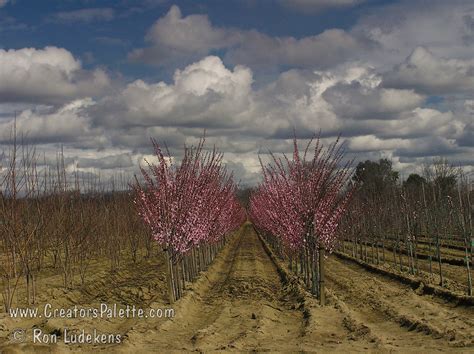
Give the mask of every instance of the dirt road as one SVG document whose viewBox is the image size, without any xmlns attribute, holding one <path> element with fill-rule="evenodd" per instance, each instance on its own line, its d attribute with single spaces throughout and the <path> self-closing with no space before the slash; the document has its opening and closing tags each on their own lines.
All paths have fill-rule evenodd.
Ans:
<svg viewBox="0 0 474 354">
<path fill-rule="evenodd" d="M 261 242 L 249 224 L 242 229 L 240 234 L 233 239 L 216 260 L 207 273 L 207 277 L 196 284 L 195 289 L 184 298 L 176 307 L 177 316 L 155 330 L 147 330 L 144 323 L 128 334 L 128 339 L 122 348 L 126 351 L 135 349 L 161 348 L 165 350 L 188 350 L 211 351 L 215 350 L 260 351 L 313 351 L 317 349 L 333 350 L 338 349 L 365 351 L 370 348 L 375 348 L 375 344 L 365 340 L 354 342 L 351 338 L 351 331 L 344 324 L 344 315 L 332 306 L 318 310 L 318 316 L 309 316 L 315 306 L 315 301 L 304 299 L 293 284 L 283 284 L 275 266 L 264 249 Z"/>
<path fill-rule="evenodd" d="M 320 308 L 314 300 L 298 291 L 298 286 L 291 282 L 283 283 L 277 269 L 250 225 L 246 225 L 224 250 L 206 274 L 176 308 L 177 316 L 154 330 L 149 330 L 144 323 L 129 333 L 129 337 L 122 349 L 126 351 L 133 349 L 161 348 L 165 350 L 187 350 L 210 351 L 216 350 L 259 351 L 316 351 L 361 352 L 424 351 L 466 351 L 466 346 L 471 345 L 474 334 L 474 313 L 472 309 L 454 308 L 424 296 L 418 296 L 409 288 L 381 277 L 375 277 L 361 268 L 332 258 L 328 262 L 328 287 L 331 294 L 328 306 Z"/>
</svg>

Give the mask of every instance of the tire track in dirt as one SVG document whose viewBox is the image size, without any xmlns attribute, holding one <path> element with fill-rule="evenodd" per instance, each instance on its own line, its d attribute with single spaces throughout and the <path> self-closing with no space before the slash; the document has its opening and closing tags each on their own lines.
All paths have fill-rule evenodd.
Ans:
<svg viewBox="0 0 474 354">
<path fill-rule="evenodd" d="M 181 351 L 196 351 L 205 352 L 218 350 L 244 352 L 250 351 L 307 352 L 404 352 L 418 350 L 423 352 L 452 351 L 466 352 L 473 343 L 474 318 L 472 308 L 454 307 L 437 299 L 416 295 L 410 287 L 370 273 L 360 267 L 329 257 L 327 271 L 329 293 L 328 306 L 320 307 L 315 299 L 300 289 L 297 278 L 288 274 L 283 276 L 288 281 L 283 281 L 278 272 L 287 271 L 278 259 L 270 257 L 250 224 L 246 224 L 227 244 L 210 267 L 175 305 L 176 317 L 158 324 L 148 320 L 140 322 L 129 331 L 125 343 L 113 349 L 126 352 L 158 350 L 166 352 Z"/>
<path fill-rule="evenodd" d="M 128 344 L 132 346 L 151 347 L 167 350 L 248 350 L 266 348 L 277 348 L 291 341 L 294 349 L 298 349 L 298 338 L 304 334 L 304 324 L 302 311 L 291 309 L 291 304 L 284 303 L 282 286 L 274 265 L 265 252 L 256 235 L 252 233 L 250 227 L 244 227 L 240 234 L 232 239 L 215 264 L 207 273 L 205 284 L 197 285 L 194 291 L 176 309 L 181 315 L 163 324 L 155 333 L 151 331 L 138 334 L 129 333 Z M 143 337 L 141 341 L 137 337 Z"/>
<path fill-rule="evenodd" d="M 344 310 L 350 313 L 352 317 L 367 327 L 373 335 L 377 337 L 383 346 L 390 349 L 413 348 L 419 348 L 426 351 L 453 350 L 457 348 L 465 351 L 466 347 L 474 348 L 474 308 L 458 307 L 435 298 L 417 295 L 411 288 L 396 281 L 388 279 L 380 275 L 369 273 L 359 266 L 330 256 L 327 265 L 327 278 L 328 286 L 349 308 Z"/>
</svg>

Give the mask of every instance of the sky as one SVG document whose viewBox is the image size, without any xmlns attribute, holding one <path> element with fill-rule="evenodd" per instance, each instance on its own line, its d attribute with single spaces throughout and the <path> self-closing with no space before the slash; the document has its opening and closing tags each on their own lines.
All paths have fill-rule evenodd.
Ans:
<svg viewBox="0 0 474 354">
<path fill-rule="evenodd" d="M 17 127 L 44 157 L 41 164 L 54 166 L 57 153 L 63 146 L 67 171 L 109 176 L 124 172 L 133 174 L 145 160 L 153 162 L 150 137 L 167 144 L 173 157 L 179 158 L 184 144 L 195 144 L 206 130 L 208 146 L 216 145 L 224 154 L 226 164 L 242 185 L 255 185 L 260 179 L 259 153 L 265 161 L 268 151 L 291 154 L 293 134 L 303 141 L 320 131 L 324 143 L 329 144 L 340 134 L 345 142 L 348 157 L 357 160 L 388 158 L 405 179 L 412 172 L 421 173 L 422 165 L 442 156 L 469 171 L 474 171 L 474 7 L 473 1 L 303 0 L 212 0 L 207 1 L 129 0 L 0 0 L 0 151 L 8 149 L 9 134 L 16 115 Z"/>
</svg>

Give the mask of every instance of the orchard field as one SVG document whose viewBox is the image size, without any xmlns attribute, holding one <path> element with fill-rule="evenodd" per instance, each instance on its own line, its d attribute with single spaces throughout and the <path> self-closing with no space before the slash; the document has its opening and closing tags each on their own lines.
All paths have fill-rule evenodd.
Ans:
<svg viewBox="0 0 474 354">
<path fill-rule="evenodd" d="M 344 158 L 344 150 L 338 142 L 324 148 L 316 138 L 301 151 L 295 138 L 293 157 L 271 156 L 269 164 L 262 163 L 262 183 L 252 190 L 239 190 L 217 149 L 206 149 L 204 139 L 195 147 L 186 147 L 178 164 L 154 140 L 153 145 L 158 162 L 144 167 L 136 179 L 103 190 L 98 181 L 84 181 L 65 172 L 60 153 L 54 170 L 38 171 L 34 148 L 14 144 L 1 188 L 0 254 L 2 306 L 0 326 L 0 350 L 5 353 L 82 351 L 123 352 L 221 351 L 340 352 L 471 352 L 474 348 L 474 298 L 472 294 L 472 189 L 467 178 L 446 161 L 438 160 L 426 168 L 424 177 L 412 175 L 403 184 L 387 160 L 361 162 L 355 169 Z M 140 308 L 146 315 L 142 317 L 109 315 L 51 316 L 54 309 L 102 309 L 115 306 Z M 20 309 L 39 309 L 39 316 L 21 315 Z M 80 333 L 91 334 L 93 343 L 82 343 Z"/>
</svg>

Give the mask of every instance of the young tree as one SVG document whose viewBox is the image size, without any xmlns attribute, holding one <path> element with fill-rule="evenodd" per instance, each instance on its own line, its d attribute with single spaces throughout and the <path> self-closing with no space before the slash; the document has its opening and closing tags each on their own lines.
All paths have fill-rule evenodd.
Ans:
<svg viewBox="0 0 474 354">
<path fill-rule="evenodd" d="M 281 160 L 271 153 L 272 163 L 262 167 L 264 179 L 251 198 L 250 213 L 251 218 L 256 228 L 272 235 L 281 241 L 288 254 L 302 253 L 304 259 L 306 283 L 310 286 L 313 293 L 319 293 L 321 303 L 324 304 L 324 274 L 323 263 L 325 250 L 331 252 L 337 243 L 336 230 L 349 202 L 354 190 L 354 184 L 349 184 L 352 172 L 349 161 L 341 166 L 344 155 L 344 151 L 338 140 L 325 150 L 318 137 L 315 142 L 314 151 L 311 160 L 307 160 L 307 156 L 314 139 L 310 140 L 301 159 L 296 138 L 294 144 L 293 160 L 288 159 L 285 155 Z M 319 259 L 319 275 L 316 273 Z"/>
<path fill-rule="evenodd" d="M 215 245 L 226 235 L 240 226 L 245 218 L 245 214 L 235 195 L 236 187 L 233 181 L 232 175 L 228 175 L 222 163 L 223 155 L 214 149 L 205 153 L 203 149 L 205 140 L 203 137 L 197 147 L 185 147 L 183 159 L 179 165 L 173 164 L 170 153 L 166 158 L 156 140 L 152 141 L 158 161 L 156 165 L 148 164 L 149 170 L 141 169 L 145 182 L 144 187 L 137 182 L 133 187 L 135 191 L 134 201 L 140 215 L 150 230 L 154 239 L 163 247 L 168 257 L 170 292 L 170 303 L 182 295 L 182 287 L 176 272 L 181 272 L 180 276 L 184 279 L 191 278 L 184 272 L 195 272 L 183 268 L 183 260 L 187 254 L 195 254 L 197 250 L 202 253 L 196 255 L 201 269 L 209 264 L 215 254 Z M 174 269 L 179 262 L 178 270 Z"/>
</svg>

